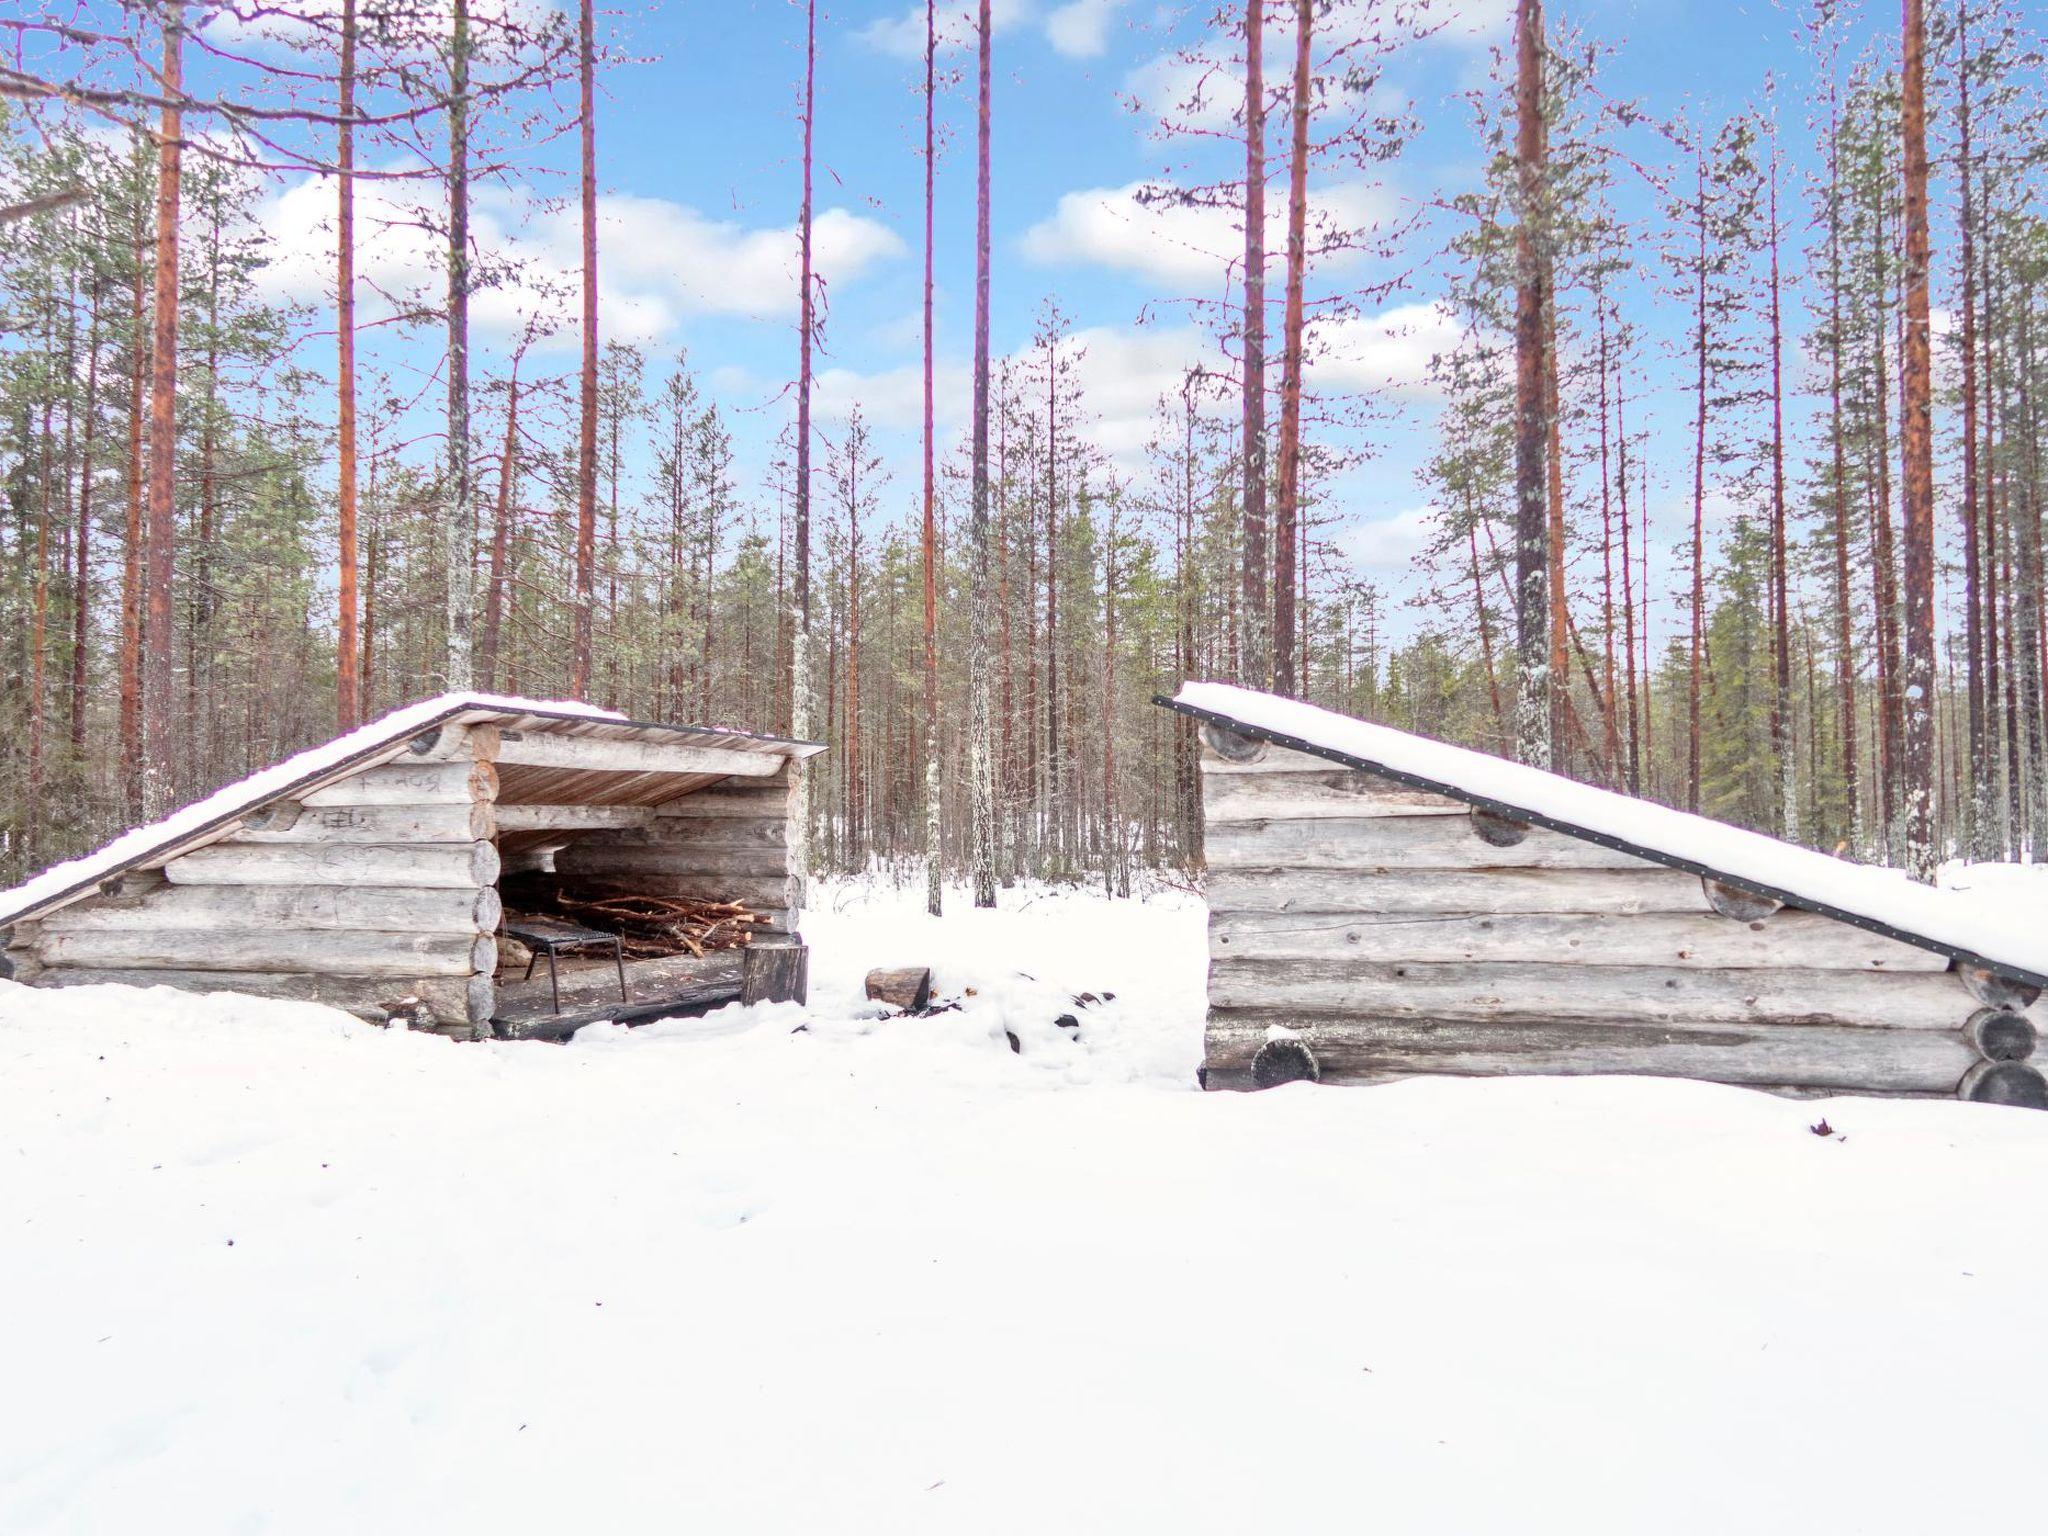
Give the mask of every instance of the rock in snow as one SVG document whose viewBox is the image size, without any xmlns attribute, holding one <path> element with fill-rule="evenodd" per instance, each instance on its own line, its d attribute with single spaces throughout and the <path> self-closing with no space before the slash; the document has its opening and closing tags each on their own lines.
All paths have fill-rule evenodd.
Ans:
<svg viewBox="0 0 2048 1536">
<path fill-rule="evenodd" d="M 1366 1090 L 1293 1085 L 1257 1095 L 1195 1093 L 1204 968 L 1200 903 L 1006 891 L 1004 910 L 924 918 L 921 891 L 826 889 L 806 925 L 815 948 L 813 999 L 541 1044 L 465 1045 L 366 1026 L 317 1007 L 111 988 L 39 993 L 0 982 L 0 1532 L 1051 1532 L 1896 1531 L 2029 1527 L 2048 1424 L 2041 1278 L 2047 1271 L 2048 1116 L 1955 1103 L 1795 1102 L 1703 1085 L 1635 1080 L 1420 1081 Z M 878 1022 L 860 987 L 868 965 L 927 961 L 960 1011 Z M 1052 1021 L 1094 992 L 1079 1038 Z"/>
</svg>

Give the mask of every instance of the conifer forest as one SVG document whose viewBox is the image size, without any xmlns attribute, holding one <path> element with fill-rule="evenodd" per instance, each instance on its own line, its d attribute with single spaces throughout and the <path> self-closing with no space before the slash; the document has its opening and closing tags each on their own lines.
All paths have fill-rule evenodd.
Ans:
<svg viewBox="0 0 2048 1536">
<path fill-rule="evenodd" d="M 606 153 L 629 135 L 690 135 L 687 100 L 661 125 L 607 113 L 619 80 L 664 70 L 640 13 L 571 0 L 32 0 L 0 10 L 0 885 L 397 706 L 451 689 L 588 700 L 639 719 L 724 725 L 829 742 L 806 787 L 810 866 L 969 878 L 979 900 L 1010 880 L 1190 880 L 1203 858 L 1193 729 L 1152 702 L 1188 677 L 1239 681 L 1926 877 L 1946 858 L 2038 859 L 2048 847 L 2043 516 L 2048 510 L 2048 17 L 2026 0 L 1787 0 L 1745 94 L 1639 96 L 1611 84 L 1631 54 L 1665 47 L 1647 11 L 1621 36 L 1611 5 L 1504 2 L 1450 102 L 1407 95 L 1404 63 L 1472 8 L 1420 0 L 1202 0 L 1155 24 L 1170 93 L 1149 105 L 1154 174 L 1127 201 L 1148 229 L 1227 231 L 1221 265 L 1147 306 L 1204 337 L 1200 352 L 1144 376 L 1139 429 L 1102 430 L 1113 402 L 1054 268 L 991 233 L 1028 140 L 1006 137 L 1019 39 L 988 0 L 750 6 L 778 35 L 771 157 L 789 205 L 754 210 L 769 294 L 748 368 L 699 366 L 687 328 L 652 342 L 603 303 L 614 271 L 692 257 L 639 234 L 608 244 Z M 857 226 L 878 228 L 921 276 L 914 363 L 883 392 L 832 279 Z M 1358 560 L 1351 499 L 1397 441 L 1416 464 L 1414 535 L 1397 568 Z M 912 198 L 849 215 L 834 140 L 859 113 L 885 114 Z M 848 49 L 886 22 L 903 88 L 883 103 L 838 88 Z M 1345 354 L 1391 315 L 1412 317 L 1415 375 L 1396 388 Z M 663 47 L 724 48 L 717 5 L 665 6 Z M 991 320 L 997 300 L 1032 313 L 1029 335 Z"/>
</svg>

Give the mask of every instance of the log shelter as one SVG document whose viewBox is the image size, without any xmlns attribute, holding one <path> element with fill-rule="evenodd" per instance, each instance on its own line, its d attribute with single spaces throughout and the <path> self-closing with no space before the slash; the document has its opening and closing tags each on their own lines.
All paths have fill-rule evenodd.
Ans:
<svg viewBox="0 0 2048 1536">
<path fill-rule="evenodd" d="M 649 1019 L 737 998 L 800 995 L 807 969 L 797 922 L 803 900 L 796 790 L 803 763 L 823 746 L 726 728 L 635 721 L 588 705 L 460 693 L 419 702 L 270 768 L 0 895 L 6 974 L 35 987 L 122 983 L 311 1000 L 460 1037 L 563 1037 L 591 1019 Z M 622 1004 L 613 956 L 561 957 L 557 976 L 525 975 L 527 956 L 501 936 L 506 910 L 599 927 L 617 901 L 710 915 L 668 946 L 627 940 Z"/>
<path fill-rule="evenodd" d="M 1420 1075 L 1629 1074 L 1691 1078 L 1788 1092 L 1952 1097 L 2048 1108 L 2048 1084 L 2034 1058 L 2048 968 L 2048 913 L 2000 913 L 1969 897 L 1536 769 L 1227 684 L 1189 683 L 1162 704 L 1192 718 L 1199 733 L 1210 957 L 1203 1084 L 1211 1088 L 1260 1088 L 1297 1080 L 1373 1083 Z"/>
</svg>

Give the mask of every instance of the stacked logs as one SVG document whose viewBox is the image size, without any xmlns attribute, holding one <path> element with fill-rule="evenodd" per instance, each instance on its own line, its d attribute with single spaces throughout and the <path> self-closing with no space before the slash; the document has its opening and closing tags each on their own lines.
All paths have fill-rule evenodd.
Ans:
<svg viewBox="0 0 2048 1536">
<path fill-rule="evenodd" d="M 715 952 L 744 948 L 750 944 L 756 931 L 770 928 L 769 920 L 740 903 L 650 895 L 620 895 L 584 900 L 558 894 L 552 903 L 560 913 L 595 928 L 620 935 L 626 959 L 644 959 L 686 953 L 699 958 Z"/>
<path fill-rule="evenodd" d="M 2038 998 L 2040 989 L 1995 973 L 1981 965 L 1960 961 L 1955 969 L 1973 998 L 1983 1006 L 1964 1025 L 1964 1037 L 1981 1058 L 1965 1075 L 1957 1090 L 1959 1098 L 2041 1109 L 2048 1108 L 2048 1081 L 2032 1062 L 2038 1033 L 2025 1012 Z"/>
</svg>

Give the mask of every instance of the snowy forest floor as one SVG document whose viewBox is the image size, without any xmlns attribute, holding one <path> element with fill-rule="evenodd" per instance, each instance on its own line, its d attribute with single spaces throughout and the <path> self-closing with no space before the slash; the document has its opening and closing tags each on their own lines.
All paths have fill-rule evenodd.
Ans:
<svg viewBox="0 0 2048 1536">
<path fill-rule="evenodd" d="M 815 895 L 813 1000 L 536 1044 L 465 1045 L 362 1025 L 317 1007 L 106 988 L 46 994 L 0 985 L 0 1532 L 729 1532 L 1924 1531 L 2031 1520 L 2048 1431 L 2048 1115 L 1951 1103 L 1789 1100 L 1650 1079 L 1447 1081 L 1206 1096 L 1194 1091 L 1203 991 L 1203 908 L 1191 895 L 1112 903 L 1093 894 L 1007 891 L 1003 910 L 926 919 L 918 892 L 840 885 Z M 877 1023 L 859 991 L 867 967 L 928 961 L 963 1011 Z"/>
</svg>

